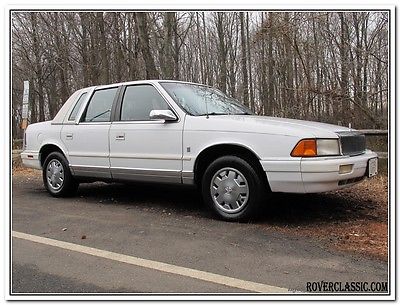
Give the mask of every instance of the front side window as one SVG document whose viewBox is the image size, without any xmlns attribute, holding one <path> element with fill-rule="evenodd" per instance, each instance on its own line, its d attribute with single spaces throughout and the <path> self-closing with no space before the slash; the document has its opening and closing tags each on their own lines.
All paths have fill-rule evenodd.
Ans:
<svg viewBox="0 0 400 305">
<path fill-rule="evenodd" d="M 155 88 L 151 85 L 134 85 L 126 87 L 123 98 L 122 102 L 121 111 L 121 121 L 145 121 L 150 120 L 150 112 L 153 110 L 166 110 L 170 109 L 168 105 L 163 98 Z"/>
<path fill-rule="evenodd" d="M 188 113 L 195 116 L 210 115 L 230 115 L 253 114 L 252 111 L 234 99 L 227 96 L 220 91 L 216 89 L 201 85 L 185 83 L 171 82 L 162 82 L 161 85 L 175 101 L 179 105 Z"/>
<path fill-rule="evenodd" d="M 116 93 L 119 88 L 110 88 L 108 89 L 104 89 L 95 91 L 91 99 L 84 115 L 83 122 L 110 122 L 111 110 Z"/>
<path fill-rule="evenodd" d="M 79 97 L 77 102 L 76 102 L 72 111 L 68 119 L 68 121 L 75 121 L 76 117 L 77 114 L 81 107 L 83 101 L 86 94 L 86 92 Z"/>
</svg>

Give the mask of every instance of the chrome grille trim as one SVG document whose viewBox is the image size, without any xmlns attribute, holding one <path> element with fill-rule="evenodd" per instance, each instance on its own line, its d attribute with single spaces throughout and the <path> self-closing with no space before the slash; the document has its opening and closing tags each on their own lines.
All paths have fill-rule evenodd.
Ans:
<svg viewBox="0 0 400 305">
<path fill-rule="evenodd" d="M 365 135 L 360 132 L 356 131 L 347 131 L 343 132 L 337 132 L 339 138 L 341 153 L 343 155 L 347 155 L 351 156 L 358 155 L 365 153 L 366 149 L 366 142 Z"/>
</svg>

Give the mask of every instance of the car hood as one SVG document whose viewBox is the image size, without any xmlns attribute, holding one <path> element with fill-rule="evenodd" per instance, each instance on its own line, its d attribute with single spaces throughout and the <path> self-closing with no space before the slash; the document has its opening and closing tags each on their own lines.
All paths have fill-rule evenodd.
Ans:
<svg viewBox="0 0 400 305">
<path fill-rule="evenodd" d="M 311 121 L 300 120 L 263 116 L 239 115 L 211 115 L 207 118 L 206 116 L 197 117 L 191 116 L 186 119 L 187 122 L 185 128 L 192 130 L 223 131 L 227 131 L 248 133 L 277 134 L 290 136 L 330 138 L 337 137 L 336 132 L 350 131 L 350 129 L 345 127 L 329 124 Z"/>
</svg>

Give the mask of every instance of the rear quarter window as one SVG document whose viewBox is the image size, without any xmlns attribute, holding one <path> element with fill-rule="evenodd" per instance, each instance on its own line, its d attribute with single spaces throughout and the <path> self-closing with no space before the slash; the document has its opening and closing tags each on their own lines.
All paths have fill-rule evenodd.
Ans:
<svg viewBox="0 0 400 305">
<path fill-rule="evenodd" d="M 78 113 L 82 105 L 82 103 L 86 94 L 86 92 L 80 96 L 74 106 L 72 111 L 69 116 L 68 121 L 75 121 L 77 113 Z"/>
</svg>

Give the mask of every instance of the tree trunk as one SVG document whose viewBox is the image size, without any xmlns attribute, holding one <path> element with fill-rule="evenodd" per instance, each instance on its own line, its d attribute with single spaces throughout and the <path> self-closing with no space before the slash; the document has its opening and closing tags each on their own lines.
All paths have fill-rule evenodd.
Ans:
<svg viewBox="0 0 400 305">
<path fill-rule="evenodd" d="M 218 54 L 220 70 L 219 68 L 219 87 L 222 92 L 226 93 L 227 81 L 227 67 L 226 63 L 227 57 L 227 52 L 225 42 L 224 18 L 224 13 L 215 13 L 217 14 L 216 19 L 217 17 L 217 30 L 218 42 L 219 50 Z"/>
<path fill-rule="evenodd" d="M 268 33 L 268 45 L 267 49 L 268 57 L 268 103 L 269 105 L 268 110 L 269 110 L 268 114 L 274 114 L 275 103 L 275 99 L 274 82 L 275 84 L 274 75 L 274 68 L 275 62 L 274 64 L 273 49 L 273 29 L 272 27 L 274 23 L 274 13 L 270 12 L 268 14 L 268 23 L 270 27 L 270 29 Z"/>
<path fill-rule="evenodd" d="M 113 14 L 113 25 L 114 33 L 115 45 L 113 46 L 115 51 L 115 80 L 118 82 L 122 82 L 124 78 L 123 73 L 124 69 L 123 68 L 124 58 L 121 45 L 121 32 L 119 24 L 120 13 L 116 12 L 111 14 Z"/>
<path fill-rule="evenodd" d="M 57 34 L 56 37 L 56 42 L 59 47 L 57 49 L 57 68 L 56 70 L 60 80 L 60 89 L 61 95 L 60 93 L 61 104 L 63 104 L 68 98 L 70 94 L 68 80 L 68 72 L 67 74 L 68 66 L 68 53 L 67 55 L 68 49 L 68 42 L 66 38 L 66 34 L 63 25 L 61 31 L 62 35 L 61 39 Z M 56 23 L 56 30 L 58 33 L 58 13 L 55 13 Z"/>
<path fill-rule="evenodd" d="M 136 22 L 138 26 L 139 36 L 140 41 L 139 44 L 146 68 L 146 79 L 158 79 L 159 77 L 158 71 L 156 70 L 155 63 L 150 47 L 150 40 L 148 30 L 147 13 L 134 13 L 135 18 L 135 22 Z"/>
<path fill-rule="evenodd" d="M 102 84 L 107 84 L 110 82 L 110 78 L 108 60 L 107 51 L 106 38 L 104 22 L 103 12 L 97 12 L 96 15 L 96 19 L 99 31 L 99 41 L 100 53 L 101 63 L 100 80 Z"/>
<path fill-rule="evenodd" d="M 285 113 L 292 117 L 296 116 L 296 111 L 293 107 L 295 106 L 294 96 L 293 75 L 293 60 L 292 37 L 292 30 L 290 26 L 289 13 L 285 11 L 284 16 L 284 22 L 287 27 L 287 31 L 284 37 L 285 64 L 284 66 L 285 68 L 284 73 L 285 71 L 285 80 L 284 84 L 285 88 L 285 93 L 284 98 L 288 105 L 285 107 Z"/>
<path fill-rule="evenodd" d="M 244 105 L 249 106 L 248 91 L 248 82 L 247 65 L 247 61 L 246 57 L 247 53 L 246 46 L 245 27 L 244 20 L 244 14 L 245 13 L 241 12 L 239 13 L 240 21 L 241 45 L 241 63 L 242 67 L 243 87 L 243 99 Z"/>
<path fill-rule="evenodd" d="M 31 13 L 32 37 L 32 49 L 35 59 L 36 72 L 37 90 L 38 95 L 39 113 L 39 121 L 45 121 L 44 102 L 43 78 L 43 74 L 41 58 L 41 51 L 39 48 L 37 29 L 38 28 L 36 14 L 38 13 Z"/>
<path fill-rule="evenodd" d="M 174 68 L 173 45 L 173 31 L 175 16 L 175 12 L 168 12 L 164 14 L 164 32 L 163 55 L 162 55 L 164 59 L 162 68 L 163 72 L 163 78 L 169 79 L 173 79 L 174 75 Z"/>
<path fill-rule="evenodd" d="M 246 30 L 247 50 L 247 57 L 248 65 L 249 85 L 249 104 L 251 108 L 254 112 L 255 109 L 254 100 L 254 93 L 252 71 L 252 63 L 251 59 L 252 59 L 250 48 L 250 37 L 249 30 L 250 32 L 249 21 L 249 13 L 246 13 L 247 16 L 246 21 Z"/>
<path fill-rule="evenodd" d="M 340 52 L 341 74 L 340 80 L 342 107 L 342 115 L 343 120 L 346 125 L 349 123 L 350 100 L 349 99 L 349 54 L 348 47 L 349 43 L 348 30 L 348 26 L 343 13 L 338 13 L 340 20 Z"/>
<path fill-rule="evenodd" d="M 204 60 L 202 50 L 202 42 L 200 33 L 200 29 L 199 12 L 196 12 L 196 28 L 198 47 L 198 52 L 200 68 L 200 79 L 201 83 L 206 83 L 204 67 Z"/>
<path fill-rule="evenodd" d="M 89 72 L 89 68 L 88 47 L 88 35 L 87 31 L 88 27 L 87 13 L 83 12 L 79 12 L 80 22 L 82 29 L 81 51 L 82 63 L 83 75 L 84 87 L 90 86 L 89 85 L 89 79 L 90 81 Z"/>
<path fill-rule="evenodd" d="M 94 25 L 92 15 L 90 15 L 88 27 L 90 28 L 90 49 L 89 53 L 90 55 L 89 74 L 91 77 L 91 81 L 92 85 L 96 85 L 99 84 L 99 64 L 100 60 L 98 55 L 99 43 L 98 45 L 99 35 L 98 29 L 95 23 Z"/>
</svg>

